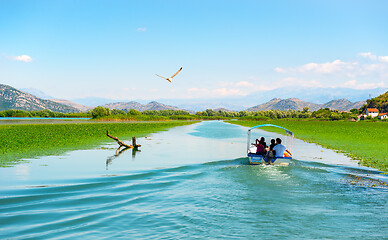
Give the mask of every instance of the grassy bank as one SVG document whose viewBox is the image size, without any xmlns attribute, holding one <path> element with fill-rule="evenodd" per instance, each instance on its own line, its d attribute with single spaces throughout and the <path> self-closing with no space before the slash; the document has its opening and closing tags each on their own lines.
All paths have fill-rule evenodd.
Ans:
<svg viewBox="0 0 388 240">
<path fill-rule="evenodd" d="M 66 151 L 71 150 L 96 146 L 104 142 L 113 142 L 105 135 L 108 129 L 110 134 L 123 140 L 129 139 L 133 136 L 139 137 L 144 136 L 150 133 L 165 130 L 172 127 L 191 124 L 195 122 L 191 121 L 164 121 L 162 122 L 149 122 L 127 123 L 90 123 L 46 124 L 30 124 L 0 125 L 0 167 L 10 166 L 23 158 L 30 158 L 43 155 L 52 155 L 62 153 Z"/>
<path fill-rule="evenodd" d="M 231 121 L 230 123 L 251 127 L 261 124 L 268 123 L 278 125 L 286 128 L 294 132 L 295 137 L 309 142 L 313 142 L 328 148 L 340 151 L 353 158 L 360 160 L 362 165 L 379 169 L 388 172 L 388 122 L 368 122 L 364 121 L 360 122 L 338 121 L 306 121 L 284 120 L 272 120 L 270 121 Z M 268 130 L 273 130 L 270 127 Z"/>
</svg>

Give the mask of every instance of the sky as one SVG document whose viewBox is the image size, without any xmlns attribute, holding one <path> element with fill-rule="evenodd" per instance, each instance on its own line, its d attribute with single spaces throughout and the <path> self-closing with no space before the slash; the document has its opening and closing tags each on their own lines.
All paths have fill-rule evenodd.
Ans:
<svg viewBox="0 0 388 240">
<path fill-rule="evenodd" d="M 207 99 L 244 96 L 252 93 L 286 87 L 292 88 L 339 88 L 368 89 L 388 87 L 388 1 L 382 0 L 361 1 L 357 0 L 267 0 L 146 0 L 140 1 L 56 0 L 38 1 L 0 0 L 0 83 L 17 88 L 34 88 L 56 98 L 69 99 L 96 97 L 127 100 L 144 99 Z M 169 77 L 181 67 L 184 69 L 170 83 L 154 74 Z"/>
</svg>

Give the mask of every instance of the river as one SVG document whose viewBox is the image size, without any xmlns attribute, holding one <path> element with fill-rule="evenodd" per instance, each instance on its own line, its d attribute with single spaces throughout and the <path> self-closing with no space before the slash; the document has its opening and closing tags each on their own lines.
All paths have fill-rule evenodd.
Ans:
<svg viewBox="0 0 388 240">
<path fill-rule="evenodd" d="M 356 162 L 340 154 L 300 140 L 294 140 L 294 159 L 289 166 L 250 166 L 245 156 L 247 128 L 218 121 L 208 121 L 179 127 L 138 139 L 142 151 L 129 150 L 116 154 L 117 143 L 113 142 L 94 149 L 72 151 L 58 156 L 46 156 L 28 160 L 13 167 L 0 169 L 0 239 L 201 239 L 388 239 L 388 202 L 387 177 L 374 169 L 359 167 Z M 277 137 L 277 134 L 259 131 L 267 139 Z"/>
</svg>

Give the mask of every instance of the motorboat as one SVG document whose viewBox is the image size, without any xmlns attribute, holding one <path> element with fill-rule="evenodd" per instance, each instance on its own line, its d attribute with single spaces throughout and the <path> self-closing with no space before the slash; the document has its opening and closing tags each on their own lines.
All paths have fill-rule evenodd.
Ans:
<svg viewBox="0 0 388 240">
<path fill-rule="evenodd" d="M 292 157 L 292 146 L 294 133 L 283 127 L 271 124 L 263 124 L 259 125 L 253 127 L 248 130 L 247 151 L 247 155 L 249 159 L 249 163 L 255 165 L 261 164 L 276 165 L 281 165 L 288 166 Z M 251 138 L 253 134 L 254 129 L 262 128 L 263 127 L 270 127 L 279 128 L 284 133 L 284 137 L 282 137 L 282 144 L 287 148 L 280 156 L 276 156 L 271 153 L 267 148 L 267 153 L 259 154 L 256 152 L 257 150 L 256 142 L 251 142 Z M 256 141 L 259 137 L 255 138 L 252 138 Z"/>
</svg>

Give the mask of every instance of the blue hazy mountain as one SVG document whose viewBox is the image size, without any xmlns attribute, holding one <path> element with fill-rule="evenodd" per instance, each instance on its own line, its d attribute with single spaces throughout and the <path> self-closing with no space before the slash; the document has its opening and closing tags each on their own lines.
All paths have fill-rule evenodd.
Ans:
<svg viewBox="0 0 388 240">
<path fill-rule="evenodd" d="M 26 93 L 28 93 L 39 98 L 48 100 L 53 99 L 55 99 L 49 95 L 38 89 L 32 88 L 22 88 L 18 90 L 25 92 Z"/>
<path fill-rule="evenodd" d="M 296 98 L 302 101 L 319 105 L 326 104 L 331 101 L 341 99 L 346 99 L 353 103 L 363 101 L 380 95 L 387 91 L 387 88 L 379 88 L 364 90 L 360 90 L 348 88 L 280 88 L 268 91 L 260 91 L 249 94 L 245 96 L 239 97 L 210 98 L 192 99 L 152 99 L 159 103 L 176 107 L 180 109 L 184 109 L 192 111 L 202 111 L 208 109 L 216 109 L 221 108 L 236 111 L 240 111 L 262 104 L 269 102 L 274 98 L 287 99 L 292 99 Z M 153 100 L 133 100 L 113 99 L 98 97 L 86 97 L 84 98 L 73 99 L 70 101 L 86 106 L 93 107 L 120 102 L 136 102 L 142 104 L 146 104 Z M 37 89 L 23 88 L 24 92 L 28 92 L 35 96 L 46 99 L 52 99 L 54 98 Z M 334 101 L 330 107 L 335 108 L 338 102 Z M 345 104 L 342 102 L 338 107 L 338 109 Z"/>
<path fill-rule="evenodd" d="M 266 103 L 275 98 L 286 99 L 291 99 L 296 98 L 302 101 L 318 104 L 324 104 L 334 100 L 342 99 L 346 99 L 352 102 L 356 102 L 365 101 L 370 98 L 377 97 L 388 90 L 385 88 L 379 88 L 364 90 L 360 90 L 348 88 L 279 88 L 274 90 L 264 91 L 260 91 L 241 97 L 234 97 L 207 99 L 159 99 L 156 101 L 166 104 L 177 106 L 177 107 L 197 111 L 202 111 L 207 109 L 222 108 L 237 111 L 244 110 L 253 106 Z"/>
<path fill-rule="evenodd" d="M 250 94 L 246 96 L 246 100 L 266 102 L 276 97 L 284 99 L 289 98 L 298 98 L 304 101 L 312 102 L 322 104 L 333 100 L 340 99 L 346 99 L 352 102 L 364 101 L 369 98 L 378 96 L 387 91 L 387 88 L 379 88 L 362 90 L 347 88 L 284 88 L 280 88 L 269 91 L 263 91 Z"/>
<path fill-rule="evenodd" d="M 145 104 L 151 101 L 147 100 L 129 100 L 117 99 L 113 99 L 97 97 L 84 97 L 86 98 L 82 98 L 72 99 L 71 101 L 79 104 L 92 107 L 101 106 L 108 104 L 110 104 L 119 102 L 123 102 L 127 101 L 129 102 L 131 101 L 135 101 L 142 104 Z"/>
</svg>

